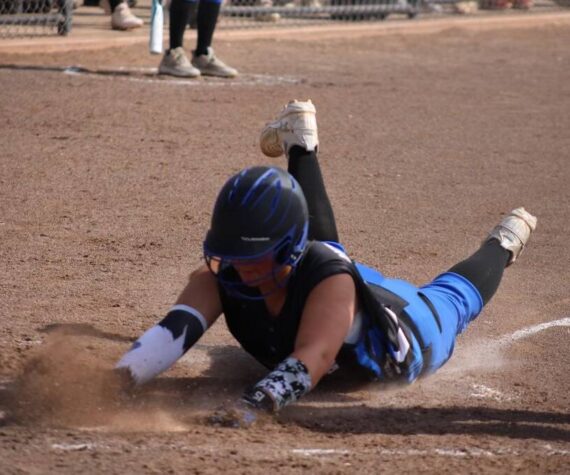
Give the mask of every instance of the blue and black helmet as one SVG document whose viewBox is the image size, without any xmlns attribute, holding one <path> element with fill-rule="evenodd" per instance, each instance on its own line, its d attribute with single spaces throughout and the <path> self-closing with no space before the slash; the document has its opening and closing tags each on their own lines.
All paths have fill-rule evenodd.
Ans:
<svg viewBox="0 0 570 475">
<path fill-rule="evenodd" d="M 277 266 L 296 266 L 307 244 L 308 228 L 308 210 L 305 197 L 299 184 L 294 177 L 284 170 L 277 167 L 258 166 L 245 169 L 229 179 L 222 188 L 216 201 L 211 221 L 211 225 L 204 242 L 204 255 L 210 269 L 216 274 L 236 261 L 252 261 L 272 256 Z"/>
</svg>

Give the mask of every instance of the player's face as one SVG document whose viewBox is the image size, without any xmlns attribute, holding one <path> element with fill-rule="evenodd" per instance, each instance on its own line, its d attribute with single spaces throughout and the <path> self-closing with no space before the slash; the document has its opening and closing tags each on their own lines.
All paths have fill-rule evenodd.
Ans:
<svg viewBox="0 0 570 475">
<path fill-rule="evenodd" d="M 270 257 L 265 259 L 251 262 L 245 261 L 241 261 L 234 262 L 234 267 L 244 281 L 250 281 L 257 280 L 268 274 L 271 270 L 273 266 L 273 261 Z"/>
<path fill-rule="evenodd" d="M 210 269 L 226 287 L 230 288 L 238 294 L 246 296 L 250 293 L 245 289 L 258 289 L 262 296 L 267 295 L 284 288 L 292 269 L 289 265 L 278 264 L 275 259 L 273 253 L 268 254 L 257 258 L 243 259 L 226 259 L 217 257 L 207 256 L 206 261 Z M 239 277 L 239 281 L 232 281 L 231 277 L 226 281 L 223 270 L 233 268 Z M 231 276 L 231 274 L 225 274 Z"/>
<path fill-rule="evenodd" d="M 272 256 L 267 256 L 257 260 L 245 260 L 241 261 L 237 260 L 232 263 L 233 267 L 235 268 L 243 282 L 249 285 L 257 287 L 266 284 L 274 278 L 273 271 L 277 264 L 275 262 Z"/>
</svg>

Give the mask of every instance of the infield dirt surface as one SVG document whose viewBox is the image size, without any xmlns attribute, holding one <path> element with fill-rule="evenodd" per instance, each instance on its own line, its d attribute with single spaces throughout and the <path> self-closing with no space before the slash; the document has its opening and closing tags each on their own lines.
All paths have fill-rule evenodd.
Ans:
<svg viewBox="0 0 570 475">
<path fill-rule="evenodd" d="M 243 73 L 236 81 L 203 80 L 185 82 L 153 76 L 159 59 L 147 55 L 145 45 L 52 54 L 0 54 L 0 299 L 0 473 L 368 473 L 570 473 L 570 294 L 570 156 L 570 30 L 567 25 L 535 25 L 506 30 L 478 31 L 453 27 L 426 35 L 218 40 L 215 45 L 218 55 Z M 221 319 L 178 364 L 132 399 L 119 399 L 103 375 L 138 336 L 164 315 L 201 257 L 201 246 L 217 191 L 229 175 L 246 166 L 262 163 L 285 165 L 284 161 L 263 157 L 257 144 L 260 128 L 291 98 L 312 99 L 318 109 L 321 163 L 342 240 L 352 256 L 390 275 L 422 284 L 474 251 L 489 230 L 511 209 L 522 205 L 538 217 L 538 227 L 522 257 L 505 272 L 502 287 L 483 313 L 459 339 L 453 358 L 438 374 L 406 388 L 387 391 L 376 385 L 350 386 L 337 375 L 274 419 L 245 430 L 209 426 L 205 421 L 215 408 L 238 397 L 242 389 L 262 377 L 266 371 L 235 344 Z"/>
</svg>

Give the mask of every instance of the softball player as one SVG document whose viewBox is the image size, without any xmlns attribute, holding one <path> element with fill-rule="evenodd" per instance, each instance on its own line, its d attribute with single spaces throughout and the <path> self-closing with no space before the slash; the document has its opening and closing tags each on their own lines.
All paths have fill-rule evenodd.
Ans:
<svg viewBox="0 0 570 475">
<path fill-rule="evenodd" d="M 317 159 L 318 143 L 316 112 L 313 103 L 292 101 L 261 133 L 261 149 L 268 156 L 275 157 L 285 153 L 288 158 L 288 172 L 276 167 L 256 167 L 245 169 L 228 180 L 217 197 L 209 230 L 204 241 L 205 264 L 194 272 L 178 300 L 163 320 L 140 337 L 118 363 L 137 384 L 142 384 L 168 368 L 189 349 L 223 312 L 230 331 L 245 350 L 268 368 L 268 375 L 246 390 L 234 407 L 218 418 L 236 425 L 246 425 L 254 420 L 258 411 L 276 412 L 305 395 L 333 368 L 348 367 L 355 378 L 410 383 L 437 370 L 451 357 L 456 338 L 481 311 L 497 290 L 505 268 L 518 258 L 536 225 L 536 218 L 521 208 L 515 209 L 494 228 L 475 253 L 422 287 L 416 287 L 407 282 L 384 277 L 380 272 L 351 260 L 339 241 L 334 216 L 325 188 Z"/>
</svg>

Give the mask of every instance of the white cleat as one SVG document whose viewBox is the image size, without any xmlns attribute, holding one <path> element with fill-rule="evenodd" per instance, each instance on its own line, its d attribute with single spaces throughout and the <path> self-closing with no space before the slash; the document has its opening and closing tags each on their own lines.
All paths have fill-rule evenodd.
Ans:
<svg viewBox="0 0 570 475">
<path fill-rule="evenodd" d="M 510 252 L 511 256 L 507 265 L 512 265 L 522 252 L 528 241 L 532 232 L 536 229 L 537 218 L 529 213 L 522 207 L 513 210 L 492 230 L 486 240 L 487 241 L 494 238 L 498 240 L 501 246 Z"/>
<path fill-rule="evenodd" d="M 316 117 L 316 109 L 310 99 L 304 102 L 295 100 L 288 103 L 283 109 L 275 120 L 267 124 L 261 132 L 260 145 L 262 152 L 269 157 L 277 157 L 288 152 L 291 147 L 297 145 L 302 147 L 308 151 L 315 151 L 318 146 L 318 137 Z"/>
<path fill-rule="evenodd" d="M 127 3 L 123 2 L 117 5 L 111 16 L 111 25 L 113 29 L 125 31 L 142 27 L 144 23 L 143 20 L 135 16 L 131 11 Z"/>
</svg>

